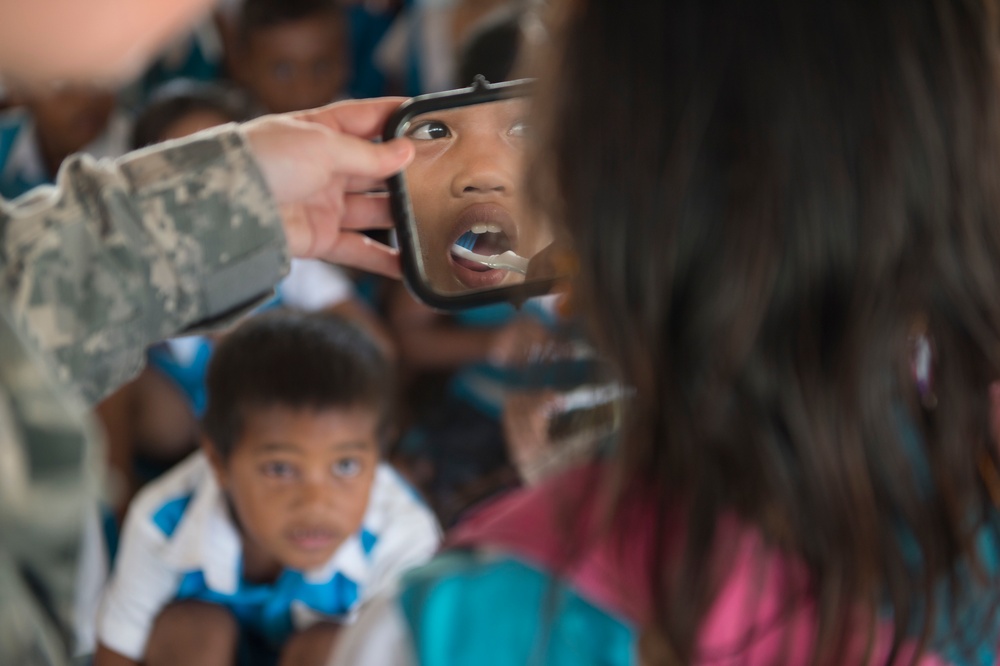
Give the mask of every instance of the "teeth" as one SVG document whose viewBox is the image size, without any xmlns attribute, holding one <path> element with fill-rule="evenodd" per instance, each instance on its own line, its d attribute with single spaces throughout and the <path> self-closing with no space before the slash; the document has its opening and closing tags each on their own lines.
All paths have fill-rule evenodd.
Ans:
<svg viewBox="0 0 1000 666">
<path fill-rule="evenodd" d="M 476 224 L 471 227 L 472 232 L 478 235 L 486 233 L 498 233 L 502 232 L 502 228 L 498 225 L 494 224 Z"/>
</svg>

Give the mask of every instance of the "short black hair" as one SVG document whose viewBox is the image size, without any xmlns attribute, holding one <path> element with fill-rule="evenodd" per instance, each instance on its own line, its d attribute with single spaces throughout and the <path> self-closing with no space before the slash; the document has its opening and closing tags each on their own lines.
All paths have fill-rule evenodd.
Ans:
<svg viewBox="0 0 1000 666">
<path fill-rule="evenodd" d="M 178 78 L 158 88 L 151 94 L 148 102 L 139 112 L 132 130 L 131 145 L 133 150 L 160 142 L 165 131 L 174 123 L 190 113 L 205 111 L 214 112 L 234 122 L 242 122 L 256 116 L 258 110 L 243 91 L 223 85 Z"/>
<path fill-rule="evenodd" d="M 253 33 L 286 23 L 320 15 L 327 15 L 338 20 L 344 18 L 337 0 L 245 0 L 239 14 L 237 22 L 237 37 L 244 45 Z"/>
<path fill-rule="evenodd" d="M 510 80 L 515 73 L 522 38 L 521 13 L 513 12 L 490 21 L 479 27 L 470 37 L 461 51 L 458 61 L 458 83 L 462 86 L 472 85 L 476 76 L 481 75 L 493 84 Z"/>
<path fill-rule="evenodd" d="M 378 436 L 383 440 L 388 430 L 393 390 L 389 364 L 375 343 L 361 328 L 341 317 L 327 313 L 305 313 L 277 310 L 252 317 L 222 339 L 213 353 L 207 373 L 207 407 L 202 423 L 204 433 L 225 459 L 242 436 L 247 414 L 252 410 L 276 406 L 294 409 L 369 408 L 380 415 Z"/>
</svg>

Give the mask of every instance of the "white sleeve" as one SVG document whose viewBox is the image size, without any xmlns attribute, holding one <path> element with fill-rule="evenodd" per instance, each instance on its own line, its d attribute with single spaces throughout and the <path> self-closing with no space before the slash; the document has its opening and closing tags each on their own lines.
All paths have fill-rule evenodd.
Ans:
<svg viewBox="0 0 1000 666">
<path fill-rule="evenodd" d="M 411 636 L 395 595 L 387 593 L 372 599 L 362 607 L 356 622 L 344 628 L 338 640 L 328 666 L 416 666 L 417 662 L 414 651 Z"/>
<path fill-rule="evenodd" d="M 425 563 L 434 555 L 440 544 L 440 532 L 435 519 L 429 511 L 414 504 L 412 509 L 394 520 L 392 526 L 382 534 L 373 554 L 372 572 L 369 583 L 364 589 L 362 601 L 378 596 L 396 588 L 401 575 L 410 569 Z"/>
<path fill-rule="evenodd" d="M 123 656 L 136 661 L 142 661 L 153 624 L 158 614 L 172 599 L 177 591 L 181 574 L 167 565 L 161 557 L 163 537 L 154 526 L 146 522 L 138 507 L 133 506 L 126 519 L 113 573 L 105 592 L 98 618 L 97 635 L 100 643 Z"/>
<path fill-rule="evenodd" d="M 87 508 L 83 531 L 83 537 L 78 565 L 76 596 L 74 604 L 74 623 L 76 642 L 74 657 L 92 654 L 96 647 L 96 620 L 102 592 L 108 577 L 107 564 L 108 558 L 101 526 L 100 510 L 96 504 Z"/>
<path fill-rule="evenodd" d="M 283 304 L 296 309 L 313 312 L 337 305 L 353 297 L 354 293 L 353 283 L 341 269 L 319 260 L 292 259 L 289 275 L 280 284 L 280 293 Z"/>
</svg>

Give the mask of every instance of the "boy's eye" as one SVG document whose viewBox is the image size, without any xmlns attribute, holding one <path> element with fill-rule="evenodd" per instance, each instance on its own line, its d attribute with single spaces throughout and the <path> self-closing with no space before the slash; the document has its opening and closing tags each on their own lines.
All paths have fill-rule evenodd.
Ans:
<svg viewBox="0 0 1000 666">
<path fill-rule="evenodd" d="M 349 478 L 356 476 L 362 471 L 362 462 L 353 458 L 348 458 L 337 461 L 334 465 L 334 472 L 337 476 Z"/>
<path fill-rule="evenodd" d="M 447 138 L 451 136 L 451 132 L 447 125 L 439 121 L 425 121 L 410 129 L 407 133 L 408 137 L 415 140 L 431 140 Z"/>
<path fill-rule="evenodd" d="M 272 461 L 264 464 L 261 468 L 265 476 L 273 478 L 292 478 L 296 472 L 294 466 L 288 463 L 276 461 Z"/>
</svg>

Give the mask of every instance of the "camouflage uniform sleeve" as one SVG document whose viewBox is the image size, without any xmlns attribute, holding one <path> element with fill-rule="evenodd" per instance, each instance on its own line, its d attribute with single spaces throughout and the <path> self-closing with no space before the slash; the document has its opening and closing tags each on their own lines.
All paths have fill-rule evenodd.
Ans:
<svg viewBox="0 0 1000 666">
<path fill-rule="evenodd" d="M 28 666 L 63 666 L 74 649 L 74 632 L 81 618 L 73 611 L 78 597 L 84 525 L 89 511 L 97 511 L 103 455 L 94 425 L 77 396 L 66 395 L 60 386 L 51 381 L 48 362 L 26 343 L 10 321 L 5 306 L 0 302 L 0 663 Z"/>
<path fill-rule="evenodd" d="M 57 186 L 37 189 L 11 202 L 0 201 L 0 296 L 13 311 L 13 318 L 28 340 L 53 360 L 60 381 L 74 383 L 88 401 L 95 401 L 134 375 L 142 365 L 146 345 L 183 331 L 230 317 L 264 298 L 287 269 L 288 257 L 278 211 L 239 129 L 228 125 L 212 133 L 131 154 L 115 162 L 97 162 L 83 155 L 70 158 L 60 171 Z"/>
</svg>

